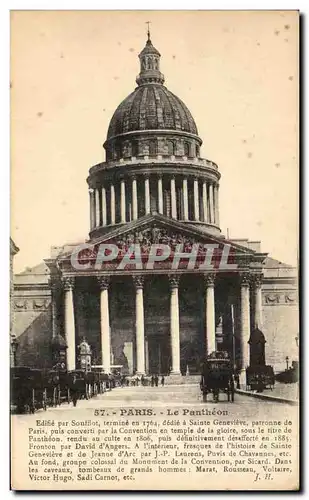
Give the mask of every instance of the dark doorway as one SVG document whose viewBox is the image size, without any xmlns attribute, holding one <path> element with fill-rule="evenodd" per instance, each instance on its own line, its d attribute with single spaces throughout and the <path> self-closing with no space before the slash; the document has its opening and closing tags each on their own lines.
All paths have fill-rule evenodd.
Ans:
<svg viewBox="0 0 309 500">
<path fill-rule="evenodd" d="M 155 335 L 148 338 L 148 348 L 149 370 L 149 374 L 168 374 L 170 366 L 170 353 L 169 338 L 165 335 Z"/>
</svg>

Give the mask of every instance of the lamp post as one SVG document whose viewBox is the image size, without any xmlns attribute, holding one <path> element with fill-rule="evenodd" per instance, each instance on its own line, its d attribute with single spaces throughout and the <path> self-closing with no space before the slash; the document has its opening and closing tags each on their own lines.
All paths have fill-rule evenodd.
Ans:
<svg viewBox="0 0 309 500">
<path fill-rule="evenodd" d="M 12 362 L 12 366 L 15 367 L 17 363 L 16 362 L 16 357 L 18 346 L 19 344 L 15 335 L 11 335 L 11 344 Z"/>
<path fill-rule="evenodd" d="M 285 359 L 286 361 L 286 366 L 287 364 L 286 370 L 290 369 L 289 368 L 289 358 L 287 355 Z"/>
</svg>

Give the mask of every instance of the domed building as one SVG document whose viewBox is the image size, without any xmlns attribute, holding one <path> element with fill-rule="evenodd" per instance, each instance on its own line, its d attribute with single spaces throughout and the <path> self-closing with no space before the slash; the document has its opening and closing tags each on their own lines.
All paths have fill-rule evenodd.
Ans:
<svg viewBox="0 0 309 500">
<path fill-rule="evenodd" d="M 184 103 L 164 86 L 164 77 L 160 70 L 160 53 L 153 46 L 149 36 L 146 45 L 139 55 L 140 63 L 140 73 L 136 79 L 137 87 L 116 109 L 110 123 L 104 147 L 106 154 L 106 161 L 91 168 L 88 182 L 90 189 L 91 230 L 90 237 L 97 238 L 116 225 L 123 224 L 139 219 L 145 215 L 157 213 L 220 236 L 218 201 L 218 193 L 220 176 L 216 163 L 200 158 L 200 148 L 202 141 L 198 135 L 197 127 L 190 112 Z"/>
<path fill-rule="evenodd" d="M 114 366 L 126 373 L 147 374 L 164 373 L 176 378 L 187 373 L 198 373 L 203 356 L 215 350 L 228 351 L 244 382 L 244 371 L 250 362 L 249 347 L 250 331 L 257 327 L 263 331 L 266 342 L 266 361 L 278 370 L 286 365 L 285 356 L 287 339 L 297 335 L 297 306 L 295 270 L 260 252 L 260 242 L 226 239 L 220 230 L 219 211 L 219 167 L 212 161 L 201 157 L 202 140 L 198 134 L 198 128 L 187 106 L 165 86 L 165 79 L 160 69 L 160 52 L 153 46 L 149 33 L 146 45 L 139 55 L 140 71 L 136 79 L 137 87 L 119 105 L 112 116 L 104 145 L 106 161 L 92 167 L 87 178 L 90 207 L 90 222 L 89 239 L 79 244 L 54 247 L 50 258 L 36 268 L 16 276 L 16 326 L 20 340 L 19 361 L 28 364 L 36 360 L 36 365 L 40 366 L 43 351 L 46 363 L 49 341 L 60 334 L 66 340 L 68 369 L 74 369 L 77 362 L 77 348 L 82 338 L 86 338 L 92 349 L 92 362 L 110 373 Z"/>
</svg>

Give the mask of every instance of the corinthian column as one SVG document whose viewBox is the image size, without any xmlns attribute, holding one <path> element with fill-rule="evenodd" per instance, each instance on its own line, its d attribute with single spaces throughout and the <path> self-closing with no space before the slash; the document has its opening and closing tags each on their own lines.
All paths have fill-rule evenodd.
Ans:
<svg viewBox="0 0 309 500">
<path fill-rule="evenodd" d="M 184 178 L 183 181 L 183 195 L 184 213 L 184 220 L 188 220 L 189 219 L 188 210 L 188 185 L 187 178 Z"/>
<path fill-rule="evenodd" d="M 214 187 L 214 221 L 217 226 L 220 226 L 219 215 L 219 186 L 217 183 Z"/>
<path fill-rule="evenodd" d="M 94 191 L 91 187 L 89 190 L 90 214 L 90 228 L 92 231 L 95 227 L 95 198 Z"/>
<path fill-rule="evenodd" d="M 161 214 L 163 214 L 163 193 L 162 180 L 162 176 L 159 176 L 158 179 L 158 212 Z"/>
<path fill-rule="evenodd" d="M 215 325 L 215 300 L 214 291 L 215 277 L 214 273 L 204 274 L 205 286 L 206 287 L 205 294 L 205 302 L 206 334 L 206 351 L 208 355 L 212 352 L 216 350 Z"/>
<path fill-rule="evenodd" d="M 51 278 L 49 281 L 49 285 L 51 289 L 51 302 L 52 322 L 52 335 L 53 339 L 57 335 L 58 331 L 58 289 L 57 284 L 55 280 Z"/>
<path fill-rule="evenodd" d="M 64 323 L 65 337 L 67 345 L 67 371 L 75 370 L 76 366 L 75 341 L 75 328 L 74 307 L 73 296 L 74 278 L 63 277 L 64 299 Z"/>
<path fill-rule="evenodd" d="M 199 221 L 200 216 L 199 213 L 199 192 L 198 179 L 195 178 L 194 181 L 194 217 L 195 221 Z"/>
<path fill-rule="evenodd" d="M 105 373 L 110 373 L 111 369 L 111 361 L 110 363 L 111 355 L 110 326 L 109 321 L 109 302 L 108 297 L 109 277 L 105 276 L 101 276 L 97 278 L 100 288 L 100 316 L 101 338 L 101 351 L 102 363 L 103 369 Z"/>
<path fill-rule="evenodd" d="M 102 212 L 102 226 L 106 226 L 107 224 L 107 213 L 106 196 L 106 191 L 105 187 L 102 187 L 101 196 L 102 194 L 102 204 L 101 208 Z"/>
<path fill-rule="evenodd" d="M 136 177 L 133 177 L 132 182 L 132 219 L 135 220 L 138 218 L 138 211 L 137 192 L 137 182 Z"/>
<path fill-rule="evenodd" d="M 254 290 L 254 297 L 255 301 L 254 306 L 254 322 L 255 328 L 260 328 L 258 329 L 262 330 L 263 323 L 262 312 L 262 287 L 263 275 L 261 274 L 259 275 L 255 275 L 254 278 L 253 282 Z"/>
<path fill-rule="evenodd" d="M 177 218 L 177 214 L 176 195 L 175 178 L 173 175 L 171 179 L 171 185 L 170 183 L 171 189 L 171 213 L 172 217 L 176 219 Z"/>
<path fill-rule="evenodd" d="M 214 201 L 213 190 L 213 186 L 212 182 L 209 186 L 209 200 L 210 214 L 210 218 L 209 222 L 213 224 L 215 222 L 214 219 Z"/>
<path fill-rule="evenodd" d="M 122 178 L 120 186 L 121 188 L 121 221 L 122 223 L 126 222 L 126 203 L 125 186 L 125 182 Z"/>
<path fill-rule="evenodd" d="M 111 219 L 111 225 L 114 225 L 115 223 L 116 218 L 115 207 L 115 188 L 113 184 L 111 184 L 110 187 L 110 201 Z"/>
<path fill-rule="evenodd" d="M 134 276 L 133 280 L 135 287 L 136 292 L 135 301 L 135 309 L 136 313 L 135 318 L 136 349 L 137 369 L 136 373 L 139 375 L 145 374 L 145 349 L 144 326 L 144 315 L 143 292 L 143 278 L 140 276 Z"/>
<path fill-rule="evenodd" d="M 146 215 L 150 213 L 150 192 L 149 181 L 149 177 L 146 177 L 145 180 L 145 213 Z"/>
<path fill-rule="evenodd" d="M 207 200 L 207 186 L 206 181 L 203 181 L 202 188 L 203 209 L 204 221 L 205 222 L 210 222 L 208 221 Z"/>
<path fill-rule="evenodd" d="M 96 215 L 96 227 L 99 227 L 101 222 L 100 219 L 100 209 L 101 211 L 100 203 L 100 199 L 99 190 L 97 187 L 95 190 L 95 197 Z"/>
<path fill-rule="evenodd" d="M 248 343 L 250 336 L 250 291 L 249 287 L 250 281 L 250 276 L 248 273 L 240 274 L 240 285 L 241 307 L 241 317 L 240 332 L 241 354 L 241 362 L 240 383 L 243 388 L 246 384 L 246 369 L 249 364 L 249 347 Z"/>
<path fill-rule="evenodd" d="M 171 370 L 171 375 L 176 374 L 180 374 L 180 337 L 179 314 L 179 301 L 178 294 L 179 276 L 169 276 L 170 290 L 170 327 L 171 349 L 171 359 L 172 363 Z"/>
</svg>

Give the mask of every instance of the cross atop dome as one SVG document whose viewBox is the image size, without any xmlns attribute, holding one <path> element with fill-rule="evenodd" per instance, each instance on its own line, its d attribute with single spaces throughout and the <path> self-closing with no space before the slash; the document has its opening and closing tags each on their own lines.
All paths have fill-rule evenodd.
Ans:
<svg viewBox="0 0 309 500">
<path fill-rule="evenodd" d="M 157 49 L 153 45 L 151 41 L 150 35 L 150 31 L 149 26 L 150 22 L 148 20 L 147 39 L 145 46 L 139 55 L 140 63 L 140 73 L 137 78 L 136 81 L 139 86 L 145 84 L 153 83 L 160 84 L 164 84 L 164 75 L 160 71 L 160 59 L 161 55 Z"/>
<path fill-rule="evenodd" d="M 147 32 L 148 40 L 150 40 L 150 26 L 149 28 L 150 23 L 148 20 L 146 23 L 148 26 Z"/>
</svg>

